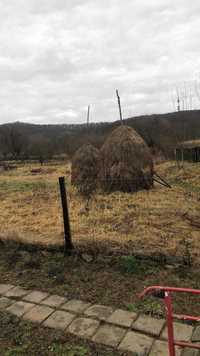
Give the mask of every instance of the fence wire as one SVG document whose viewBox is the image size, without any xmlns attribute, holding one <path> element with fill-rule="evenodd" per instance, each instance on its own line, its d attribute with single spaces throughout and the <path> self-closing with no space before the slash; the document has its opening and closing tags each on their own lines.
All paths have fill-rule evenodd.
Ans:
<svg viewBox="0 0 200 356">
<path fill-rule="evenodd" d="M 81 195 L 78 191 L 70 182 L 70 165 L 65 164 L 45 165 L 37 172 L 33 170 L 39 167 L 32 164 L 18 165 L 16 169 L 0 172 L 0 195 L 1 199 L 0 230 L 1 239 L 15 239 L 48 246 L 55 245 L 63 245 L 64 239 L 62 209 L 58 180 L 59 176 L 65 176 L 71 228 L 73 242 L 76 247 L 82 246 L 104 251 L 113 251 L 117 253 L 131 253 L 179 255 L 196 258 L 200 255 L 198 245 L 200 234 L 200 185 L 197 175 L 199 165 L 188 164 L 181 171 L 173 162 L 163 163 L 160 174 L 173 187 L 170 189 L 155 182 L 150 190 L 139 189 L 135 192 L 122 192 L 115 189 L 108 194 L 99 189 L 88 199 Z M 127 184 L 140 186 L 140 180 L 129 179 Z M 120 180 L 116 179 L 111 181 L 116 185 L 120 184 Z"/>
</svg>

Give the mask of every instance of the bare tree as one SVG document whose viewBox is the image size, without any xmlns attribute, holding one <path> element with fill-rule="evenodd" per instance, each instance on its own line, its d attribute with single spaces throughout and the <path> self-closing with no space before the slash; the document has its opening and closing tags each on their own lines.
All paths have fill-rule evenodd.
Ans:
<svg viewBox="0 0 200 356">
<path fill-rule="evenodd" d="M 175 106 L 177 111 L 193 110 L 194 98 L 195 93 L 194 86 L 194 82 L 192 81 L 184 81 L 184 82 L 178 85 L 176 85 L 175 89 L 172 91 L 171 98 L 173 106 L 174 108 Z M 200 95 L 200 91 L 199 89 L 199 93 Z"/>
<path fill-rule="evenodd" d="M 5 158 L 9 152 L 14 160 L 22 158 L 22 155 L 26 146 L 27 140 L 26 136 L 21 134 L 20 130 L 16 127 L 8 127 L 6 126 L 1 130 L 0 147 L 2 153 Z"/>
</svg>

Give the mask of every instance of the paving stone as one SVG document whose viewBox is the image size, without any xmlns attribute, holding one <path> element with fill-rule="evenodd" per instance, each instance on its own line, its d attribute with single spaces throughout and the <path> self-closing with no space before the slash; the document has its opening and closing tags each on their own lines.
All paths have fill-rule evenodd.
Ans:
<svg viewBox="0 0 200 356">
<path fill-rule="evenodd" d="M 116 309 L 112 314 L 107 320 L 107 322 L 119 325 L 121 326 L 130 327 L 135 319 L 136 319 L 137 315 L 136 313 L 131 312 L 119 309 Z"/>
<path fill-rule="evenodd" d="M 169 356 L 168 345 L 168 343 L 164 341 L 156 341 L 154 344 L 150 353 L 149 356 Z M 176 348 L 176 356 L 180 356 L 181 354 L 181 348 Z"/>
<path fill-rule="evenodd" d="M 105 306 L 101 305 L 93 305 L 83 312 L 88 316 L 92 317 L 97 318 L 104 321 L 108 319 L 108 317 L 110 317 L 113 312 L 113 309 L 110 307 Z"/>
<path fill-rule="evenodd" d="M 192 341 L 196 342 L 200 342 L 200 326 L 197 326 L 194 331 L 193 335 L 192 336 Z"/>
<path fill-rule="evenodd" d="M 193 330 L 193 327 L 189 325 L 185 324 L 177 323 L 179 322 L 175 322 L 173 323 L 174 327 L 174 337 L 176 340 L 183 341 L 189 341 L 191 338 Z M 166 326 L 161 336 L 162 337 L 165 339 L 169 338 L 168 337 L 167 331 L 167 327 Z"/>
<path fill-rule="evenodd" d="M 93 336 L 100 324 L 98 321 L 92 319 L 86 318 L 77 318 L 71 323 L 67 330 L 69 332 L 78 336 L 86 338 L 90 338 Z"/>
<path fill-rule="evenodd" d="M 49 294 L 47 293 L 42 292 L 38 291 L 33 291 L 29 293 L 29 294 L 24 297 L 23 296 L 23 300 L 29 301 L 37 304 L 38 302 L 38 304 L 43 300 L 49 296 Z"/>
<path fill-rule="evenodd" d="M 55 311 L 44 323 L 43 325 L 47 327 L 65 330 L 69 325 L 75 317 L 75 315 L 64 311 Z"/>
<path fill-rule="evenodd" d="M 12 297 L 17 298 L 22 297 L 29 293 L 29 291 L 17 286 L 13 288 L 12 288 L 5 293 L 5 296 L 8 297 Z"/>
<path fill-rule="evenodd" d="M 72 311 L 76 313 L 81 313 L 91 305 L 90 303 L 86 303 L 80 300 L 77 300 L 73 299 L 75 300 L 71 300 L 63 305 L 62 306 L 61 308 L 65 310 Z"/>
<path fill-rule="evenodd" d="M 151 334 L 158 337 L 165 323 L 165 320 L 161 319 L 157 319 L 144 315 L 140 315 L 138 319 L 133 323 L 132 328 L 142 332 Z"/>
<path fill-rule="evenodd" d="M 42 322 L 53 313 L 54 309 L 50 308 L 51 307 L 37 305 L 33 308 L 23 316 L 23 319 L 29 320 L 33 322 L 41 323 Z"/>
<path fill-rule="evenodd" d="M 124 336 L 126 332 L 126 330 L 121 328 L 120 327 L 106 324 L 107 325 L 102 325 L 92 339 L 92 341 L 103 344 L 108 346 L 117 347 Z"/>
<path fill-rule="evenodd" d="M 149 336 L 144 335 L 131 331 L 129 331 L 126 335 L 125 337 L 120 344 L 118 348 L 120 350 L 124 351 L 128 351 L 132 352 L 136 354 L 143 355 L 143 356 L 148 355 L 148 354 L 153 342 L 153 338 L 147 337 Z"/>
<path fill-rule="evenodd" d="M 11 289 L 15 287 L 14 285 L 6 284 L 0 284 L 0 295 L 4 295 L 6 293 Z"/>
<path fill-rule="evenodd" d="M 55 307 L 55 308 L 59 307 L 63 304 L 67 302 L 67 299 L 63 297 L 56 295 L 52 295 L 50 296 L 46 299 L 41 302 L 41 304 L 47 305 L 48 306 Z"/>
<path fill-rule="evenodd" d="M 11 305 L 13 302 L 13 300 L 9 299 L 6 297 L 1 297 L 0 300 L 0 309 L 4 309 Z"/>
<path fill-rule="evenodd" d="M 200 351 L 198 350 L 193 349 L 189 348 L 185 348 L 182 354 L 182 356 L 200 356 Z"/>
<path fill-rule="evenodd" d="M 19 302 L 16 302 L 7 308 L 6 310 L 11 313 L 19 317 L 23 316 L 23 314 L 24 314 L 28 311 L 34 307 L 34 304 L 28 303 L 21 301 L 17 301 Z"/>
</svg>

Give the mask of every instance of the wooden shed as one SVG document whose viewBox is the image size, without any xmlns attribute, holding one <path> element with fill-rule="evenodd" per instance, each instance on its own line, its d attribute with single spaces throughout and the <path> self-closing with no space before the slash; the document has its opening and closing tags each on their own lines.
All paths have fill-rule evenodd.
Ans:
<svg viewBox="0 0 200 356">
<path fill-rule="evenodd" d="M 179 161 L 185 161 L 196 162 L 200 162 L 200 140 L 192 140 L 188 141 L 185 141 L 178 144 L 175 150 L 175 159 Z"/>
</svg>

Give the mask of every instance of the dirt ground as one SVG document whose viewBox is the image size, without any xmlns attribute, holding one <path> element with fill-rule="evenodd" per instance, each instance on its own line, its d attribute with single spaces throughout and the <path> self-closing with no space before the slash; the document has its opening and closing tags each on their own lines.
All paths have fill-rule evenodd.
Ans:
<svg viewBox="0 0 200 356">
<path fill-rule="evenodd" d="M 200 257 L 199 241 L 200 235 L 200 164 L 185 163 L 183 168 L 178 168 L 175 162 L 165 162 L 156 166 L 156 171 L 172 185 L 172 190 L 156 183 L 153 189 L 149 191 L 142 191 L 132 194 L 126 194 L 118 192 L 107 195 L 99 192 L 93 197 L 89 211 L 85 210 L 85 202 L 70 184 L 70 164 L 54 162 L 44 165 L 39 173 L 33 173 L 34 169 L 41 168 L 36 164 L 18 164 L 16 169 L 0 173 L 0 235 L 1 239 L 12 239 L 46 245 L 63 244 L 63 225 L 58 183 L 58 177 L 64 174 L 66 178 L 70 211 L 71 226 L 74 243 L 77 247 L 84 244 L 92 246 L 96 249 L 101 249 L 105 247 L 109 250 L 132 253 L 137 251 L 150 254 L 191 255 L 194 261 L 198 261 Z"/>
<path fill-rule="evenodd" d="M 140 260 L 132 256 L 103 256 L 102 254 L 94 256 L 92 262 L 87 262 L 82 259 L 84 255 L 78 254 L 70 256 L 64 256 L 62 252 L 54 250 L 50 251 L 38 249 L 33 246 L 20 245 L 15 243 L 6 243 L 1 245 L 0 254 L 0 283 L 9 283 L 19 285 L 25 288 L 46 291 L 52 293 L 61 295 L 71 299 L 81 299 L 93 303 L 97 303 L 109 305 L 134 311 L 140 311 L 154 315 L 163 315 L 162 301 L 156 299 L 148 298 L 144 301 L 139 300 L 138 295 L 144 288 L 150 285 L 164 285 L 195 288 L 200 289 L 200 268 L 181 265 L 170 266 L 162 263 Z M 177 295 L 174 301 L 175 310 L 178 312 L 183 312 L 187 313 L 192 312 L 196 315 L 200 315 L 200 306 L 199 299 L 192 298 L 186 295 Z"/>
</svg>

